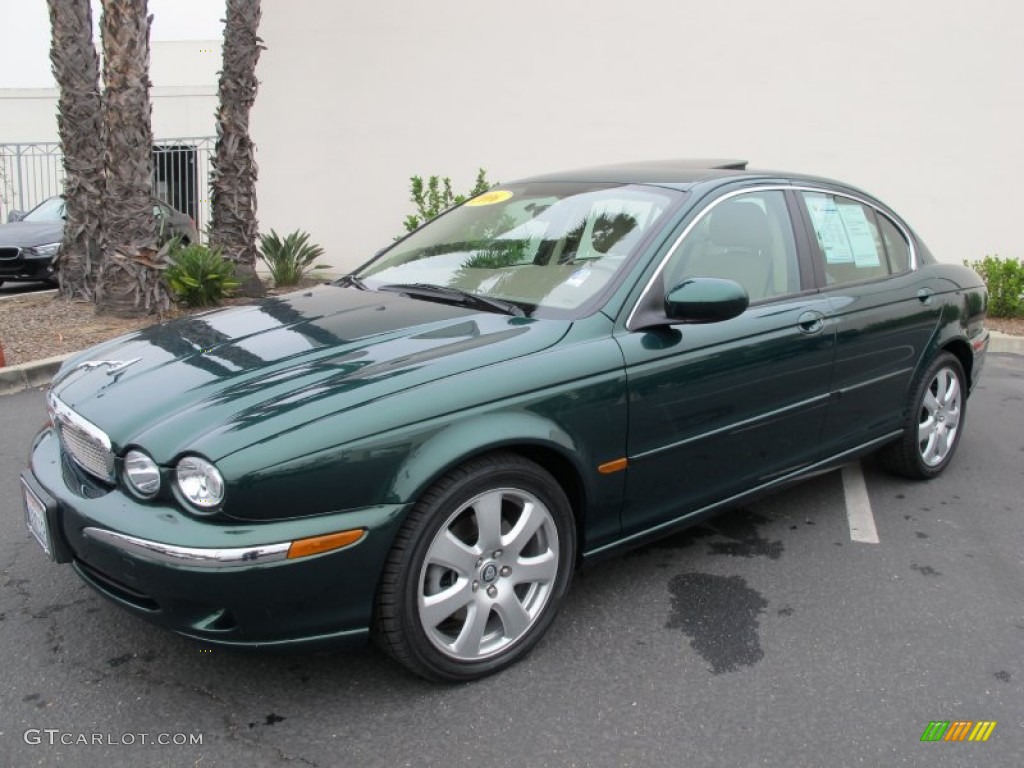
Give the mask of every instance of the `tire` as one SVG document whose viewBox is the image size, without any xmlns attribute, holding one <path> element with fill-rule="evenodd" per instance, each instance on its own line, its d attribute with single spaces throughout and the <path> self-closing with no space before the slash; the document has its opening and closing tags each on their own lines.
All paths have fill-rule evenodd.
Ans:
<svg viewBox="0 0 1024 768">
<path fill-rule="evenodd" d="M 930 479 L 940 474 L 951 461 L 962 434 L 966 410 L 966 377 L 960 361 L 952 354 L 943 351 L 932 361 L 910 395 L 902 436 L 882 450 L 879 457 L 884 467 L 897 474 L 914 479 Z"/>
<path fill-rule="evenodd" d="M 375 641 L 392 657 L 418 675 L 431 680 L 454 682 L 476 679 L 502 670 L 526 655 L 550 626 L 567 592 L 575 562 L 576 538 L 572 509 L 560 485 L 543 468 L 515 454 L 500 453 L 474 459 L 443 476 L 416 503 L 401 528 L 385 564 L 377 596 L 374 626 Z"/>
</svg>

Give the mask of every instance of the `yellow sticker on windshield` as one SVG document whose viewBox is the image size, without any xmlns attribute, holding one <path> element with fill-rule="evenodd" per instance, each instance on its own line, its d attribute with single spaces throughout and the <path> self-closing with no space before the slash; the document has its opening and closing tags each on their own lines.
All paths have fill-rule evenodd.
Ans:
<svg viewBox="0 0 1024 768">
<path fill-rule="evenodd" d="M 503 202 L 509 199 L 513 196 L 513 192 L 506 190 L 496 190 L 484 193 L 472 199 L 465 204 L 468 206 L 483 206 L 495 204 Z"/>
</svg>

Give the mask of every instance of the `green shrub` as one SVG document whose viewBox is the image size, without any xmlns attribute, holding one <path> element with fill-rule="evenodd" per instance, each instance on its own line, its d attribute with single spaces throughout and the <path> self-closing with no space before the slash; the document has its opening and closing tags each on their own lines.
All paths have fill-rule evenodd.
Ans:
<svg viewBox="0 0 1024 768">
<path fill-rule="evenodd" d="M 229 295 L 239 284 L 234 275 L 234 264 L 223 257 L 218 249 L 194 244 L 186 246 L 178 246 L 171 249 L 168 258 L 169 264 L 164 276 L 175 297 L 190 306 L 197 307 L 215 305 L 223 298 Z"/>
<path fill-rule="evenodd" d="M 988 315 L 994 317 L 1024 317 L 1024 263 L 1017 259 L 1010 258 L 1002 259 L 997 256 L 987 256 L 982 260 L 971 263 L 963 262 L 978 272 L 985 282 L 989 293 Z"/>
<path fill-rule="evenodd" d="M 309 233 L 296 230 L 282 239 L 272 228 L 269 235 L 260 235 L 260 258 L 267 264 L 276 287 L 297 285 L 309 269 L 329 269 L 329 265 L 313 265 L 314 261 L 323 255 L 323 249 L 318 245 L 309 242 Z"/>
<path fill-rule="evenodd" d="M 406 232 L 411 232 L 449 208 L 459 204 L 488 190 L 494 185 L 487 180 L 485 170 L 480 168 L 473 187 L 465 194 L 455 194 L 452 189 L 450 177 L 430 176 L 425 184 L 421 176 L 410 177 L 411 202 L 416 206 L 416 213 L 406 217 L 403 223 Z"/>
</svg>

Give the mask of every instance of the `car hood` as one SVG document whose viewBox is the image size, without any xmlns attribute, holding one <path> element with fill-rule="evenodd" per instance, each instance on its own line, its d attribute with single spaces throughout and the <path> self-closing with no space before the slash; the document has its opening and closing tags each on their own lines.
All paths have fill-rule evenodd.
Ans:
<svg viewBox="0 0 1024 768">
<path fill-rule="evenodd" d="M 50 244 L 61 241 L 63 234 L 64 221 L 54 221 L 52 222 L 16 222 L 0 225 L 0 247 L 26 247 Z"/>
<path fill-rule="evenodd" d="M 513 317 L 384 293 L 328 285 L 255 304 L 185 318 L 149 328 L 93 348 L 66 362 L 51 387 L 59 400 L 105 431 L 118 451 L 133 443 L 146 448 L 159 463 L 168 463 L 183 451 L 196 451 L 214 460 L 299 426 L 441 378 L 539 351 L 557 342 L 569 330 L 570 322 Z"/>
</svg>

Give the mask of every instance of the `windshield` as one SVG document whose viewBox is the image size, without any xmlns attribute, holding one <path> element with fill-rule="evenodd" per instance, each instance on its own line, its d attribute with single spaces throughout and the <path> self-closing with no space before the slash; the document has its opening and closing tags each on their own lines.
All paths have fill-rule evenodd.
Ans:
<svg viewBox="0 0 1024 768">
<path fill-rule="evenodd" d="M 646 234 L 662 224 L 663 213 L 681 197 L 671 190 L 635 185 L 536 182 L 529 184 L 510 184 L 483 194 L 424 226 L 361 269 L 358 274 L 371 289 L 396 284 L 426 284 L 464 291 L 514 304 L 529 312 L 538 309 L 577 310 L 613 280 Z"/>
<path fill-rule="evenodd" d="M 64 201 L 60 196 L 50 198 L 41 203 L 33 209 L 24 217 L 23 221 L 30 222 L 39 222 L 58 221 L 62 219 L 64 214 Z"/>
</svg>

